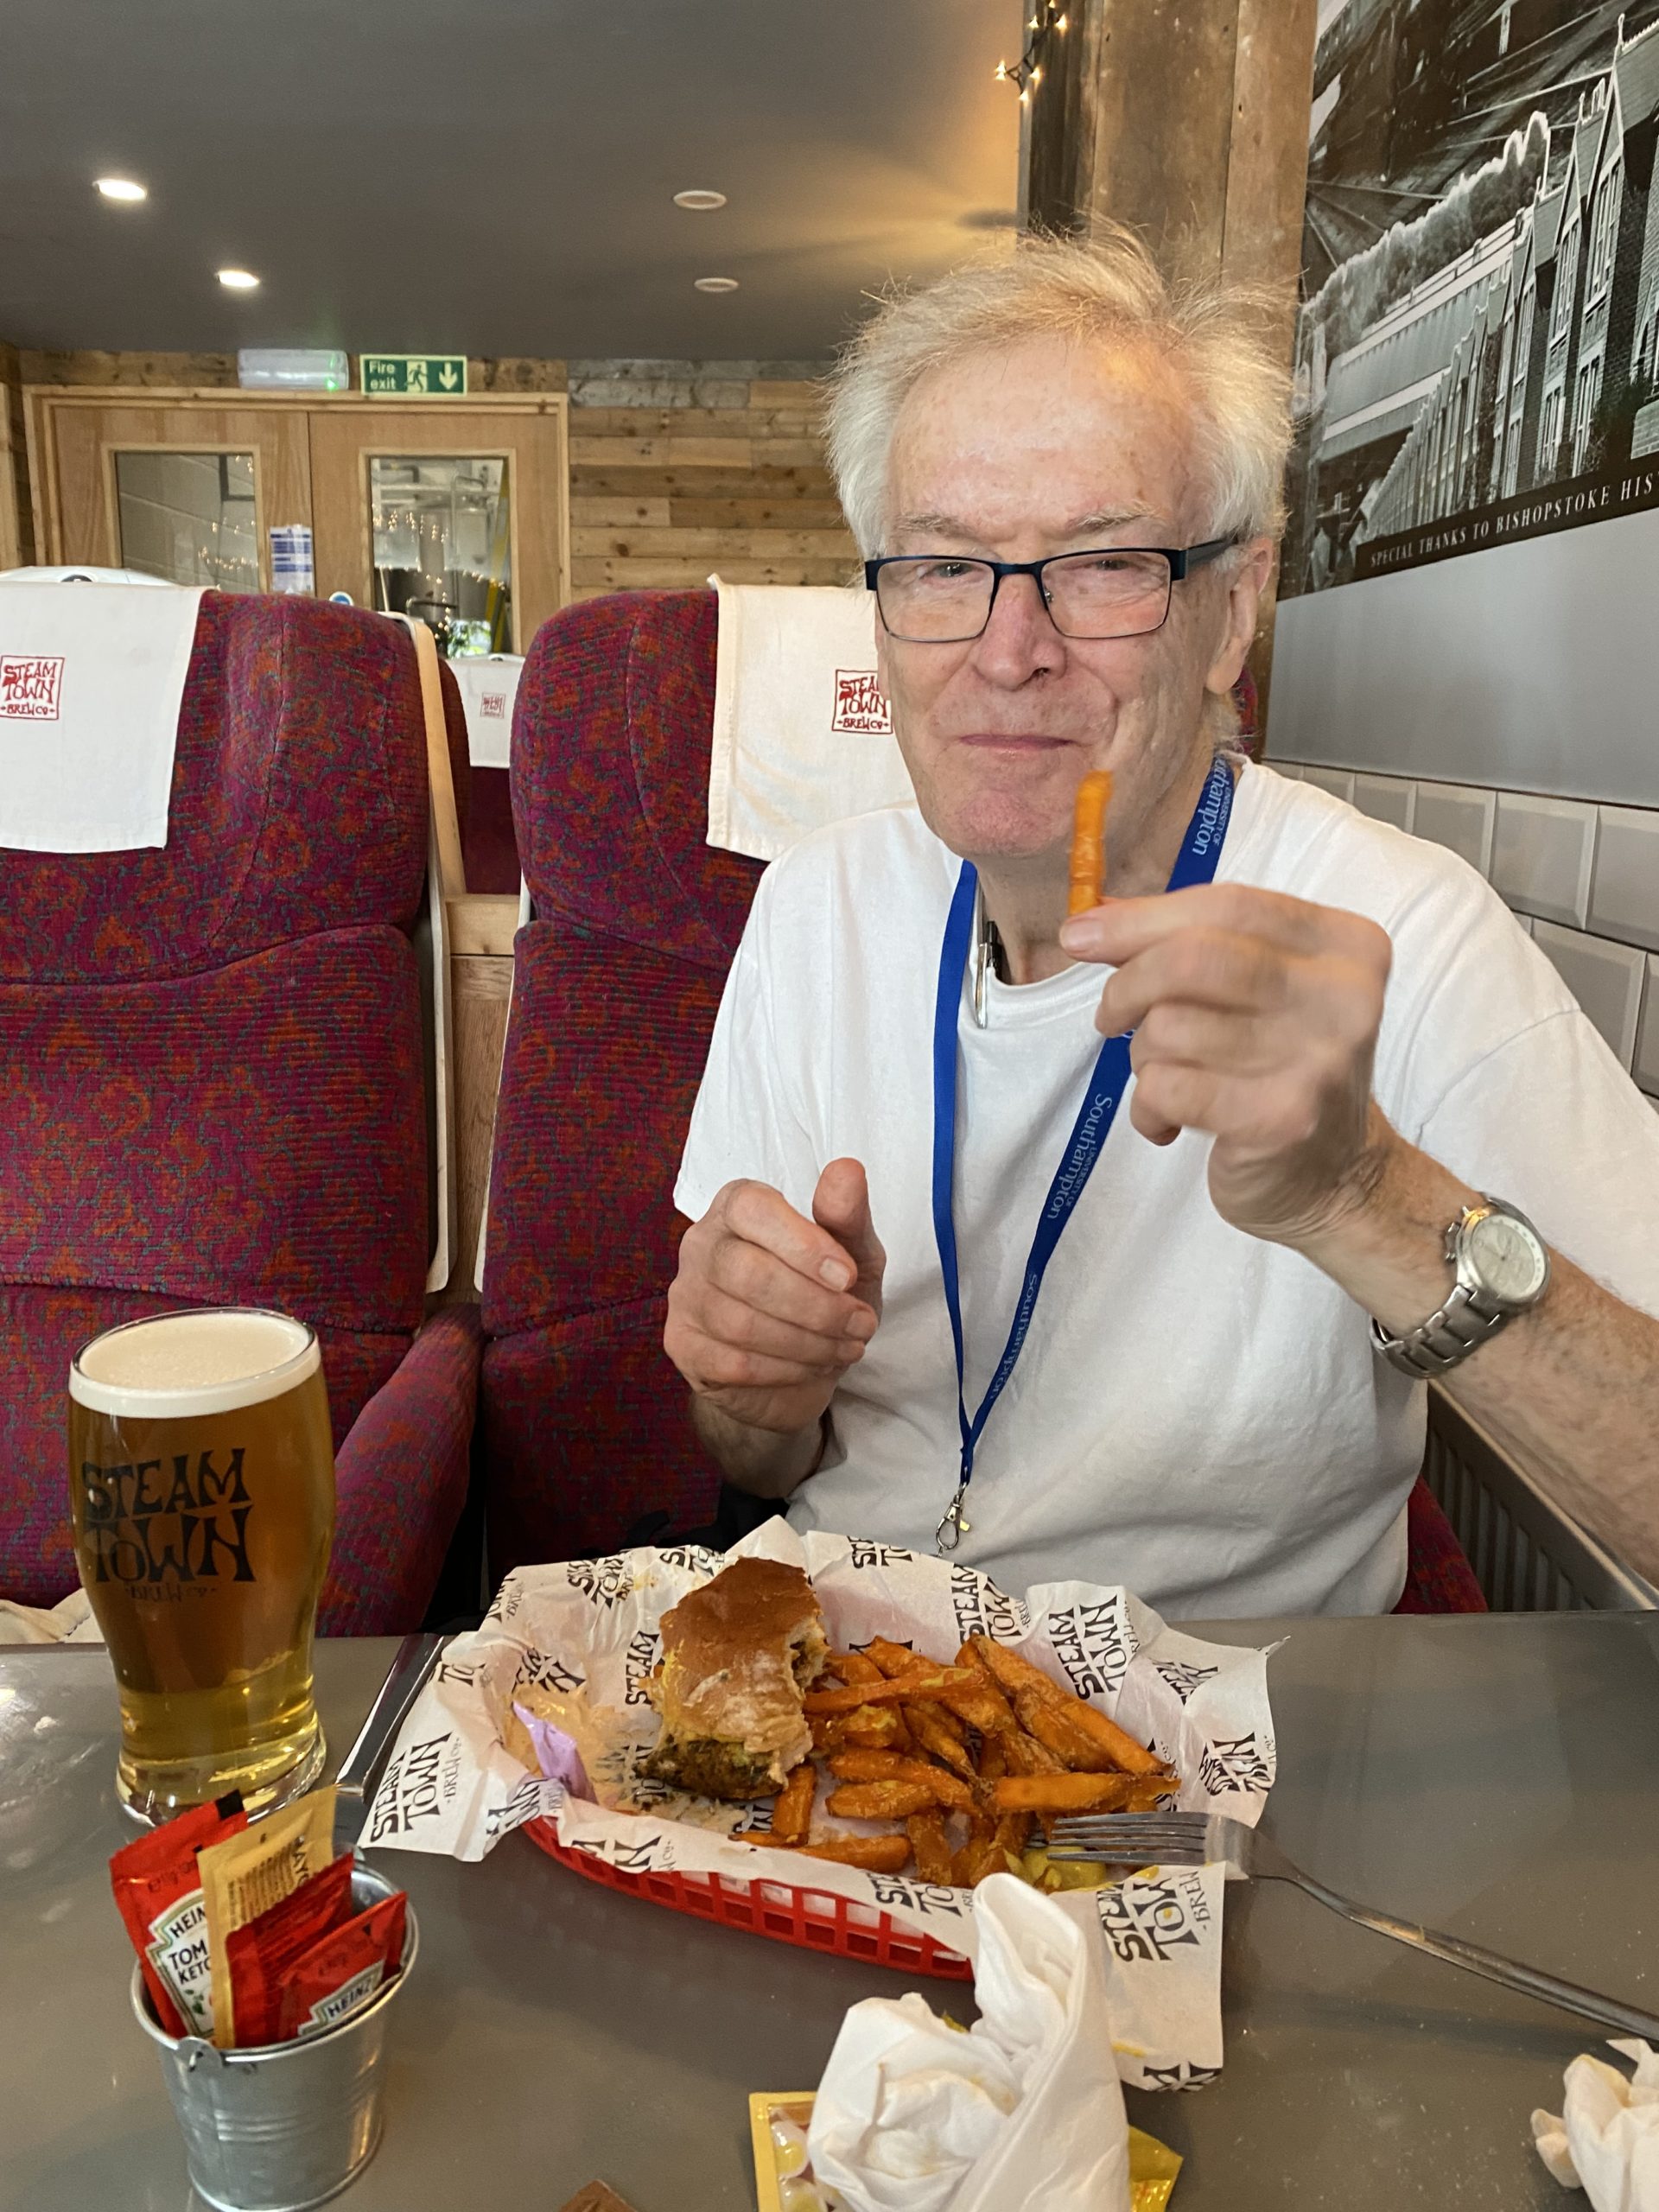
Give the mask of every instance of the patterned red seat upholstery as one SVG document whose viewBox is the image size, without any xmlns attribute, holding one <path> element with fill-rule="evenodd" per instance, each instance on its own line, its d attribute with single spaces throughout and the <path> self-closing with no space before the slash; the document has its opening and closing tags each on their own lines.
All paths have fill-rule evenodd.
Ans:
<svg viewBox="0 0 1659 2212">
<path fill-rule="evenodd" d="M 464 854 L 471 825 L 473 784 L 464 705 L 458 683 L 447 659 L 440 658 L 438 663 L 447 748 L 460 834 Z"/>
<path fill-rule="evenodd" d="M 426 1146 L 419 985 L 409 929 L 422 903 L 428 842 L 424 730 L 413 648 L 403 627 L 364 612 L 301 599 L 204 596 L 181 710 L 166 847 L 76 857 L 0 851 L 0 1592 L 50 1604 L 74 1585 L 63 1441 L 66 1373 L 76 1346 L 113 1322 L 182 1304 L 250 1303 L 280 1307 L 311 1322 L 321 1338 L 339 1460 L 339 1522 L 323 1619 L 330 1631 L 384 1632 L 419 1625 L 465 1497 L 478 1357 L 475 1321 L 464 1312 L 422 1328 L 427 1256 Z"/>
<path fill-rule="evenodd" d="M 440 667 L 447 740 L 456 803 L 466 884 L 468 893 L 518 895 L 520 887 L 520 874 L 512 823 L 509 772 L 504 768 L 472 766 L 464 701 L 449 663 L 442 659 Z"/>
<path fill-rule="evenodd" d="M 652 1512 L 682 1529 L 712 1518 L 719 1480 L 690 1427 L 683 1389 L 660 1348 L 667 1287 L 674 1274 L 677 1229 L 671 1193 L 723 983 L 761 869 L 704 842 L 717 629 L 713 593 L 622 594 L 569 608 L 543 627 L 527 659 L 517 698 L 512 769 L 518 846 L 537 918 L 518 933 L 513 999 L 496 1122 L 483 1304 L 486 1339 L 480 1408 L 493 1570 L 613 1548 Z M 1404 1610 L 1484 1610 L 1484 1601 L 1447 1522 L 1421 1481 L 1411 1497 L 1411 1568 Z"/>
<path fill-rule="evenodd" d="M 675 1267 L 674 1174 L 727 972 L 760 868 L 703 842 L 716 625 L 711 592 L 620 594 L 569 607 L 543 627 L 527 658 L 516 697 L 512 775 L 518 849 L 537 916 L 517 937 L 514 993 L 496 1122 L 483 1304 L 486 1344 L 480 1414 L 489 1506 L 491 1569 L 613 1548 L 644 1515 L 660 1510 L 682 1528 L 711 1517 L 719 1482 L 689 1427 L 683 1390 L 661 1351 L 664 1294 Z"/>
</svg>

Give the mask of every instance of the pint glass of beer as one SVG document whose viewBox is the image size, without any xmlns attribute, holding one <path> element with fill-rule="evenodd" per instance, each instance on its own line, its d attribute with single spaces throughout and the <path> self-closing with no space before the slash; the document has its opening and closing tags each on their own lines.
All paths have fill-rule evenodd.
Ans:
<svg viewBox="0 0 1659 2212">
<path fill-rule="evenodd" d="M 200 1308 L 157 1315 L 114 1328 L 85 1346 L 71 1366 L 69 1440 L 73 1518 L 80 1576 L 109 1650 L 118 1687 L 123 1733 L 117 1792 L 139 1818 L 161 1819 L 237 1789 L 255 1814 L 307 1788 L 321 1769 L 325 1749 L 313 1698 L 312 1633 L 334 1529 L 334 1475 L 328 1408 L 318 1344 L 308 1327 L 272 1311 Z"/>
</svg>

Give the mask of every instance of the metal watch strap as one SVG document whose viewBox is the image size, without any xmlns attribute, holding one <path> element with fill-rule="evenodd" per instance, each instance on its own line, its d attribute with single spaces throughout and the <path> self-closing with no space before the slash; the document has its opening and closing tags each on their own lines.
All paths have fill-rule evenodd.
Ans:
<svg viewBox="0 0 1659 2212">
<path fill-rule="evenodd" d="M 1415 1378 L 1433 1378 L 1452 1368 L 1501 1330 L 1513 1316 L 1510 1311 L 1482 1312 L 1467 1289 L 1460 1284 L 1453 1289 L 1442 1307 L 1421 1325 L 1398 1339 L 1389 1335 L 1373 1318 L 1370 1325 L 1373 1346 L 1398 1370 Z"/>
</svg>

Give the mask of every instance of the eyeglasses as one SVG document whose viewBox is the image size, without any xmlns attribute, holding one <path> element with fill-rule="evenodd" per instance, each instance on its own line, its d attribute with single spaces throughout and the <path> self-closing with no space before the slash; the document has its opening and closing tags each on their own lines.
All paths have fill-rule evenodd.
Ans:
<svg viewBox="0 0 1659 2212">
<path fill-rule="evenodd" d="M 1186 548 L 1115 548 L 1081 551 L 1027 563 L 1006 563 L 976 557 L 927 554 L 880 557 L 865 563 L 866 587 L 876 594 L 884 626 L 893 638 L 910 642 L 966 642 L 984 633 L 1002 580 L 1012 575 L 1033 576 L 1057 631 L 1071 639 L 1099 640 L 1129 637 L 1157 631 L 1167 619 L 1173 584 L 1233 548 L 1239 540 L 1231 535 Z"/>
</svg>

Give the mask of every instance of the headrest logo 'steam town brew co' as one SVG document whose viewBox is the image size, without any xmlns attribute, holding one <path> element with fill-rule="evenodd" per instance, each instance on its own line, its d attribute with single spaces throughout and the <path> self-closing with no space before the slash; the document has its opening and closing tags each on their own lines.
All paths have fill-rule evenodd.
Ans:
<svg viewBox="0 0 1659 2212">
<path fill-rule="evenodd" d="M 275 1313 L 204 1308 L 157 1316 L 107 1332 L 82 1350 L 71 1368 L 69 1441 L 73 1516 L 80 1576 L 108 1647 L 119 1688 L 123 1738 L 117 1787 L 130 1811 L 156 1819 L 238 1789 L 253 1813 L 305 1789 L 320 1770 L 325 1749 L 313 1699 L 312 1633 L 334 1523 L 334 1474 L 327 1393 L 317 1340 L 307 1326 Z"/>
</svg>

